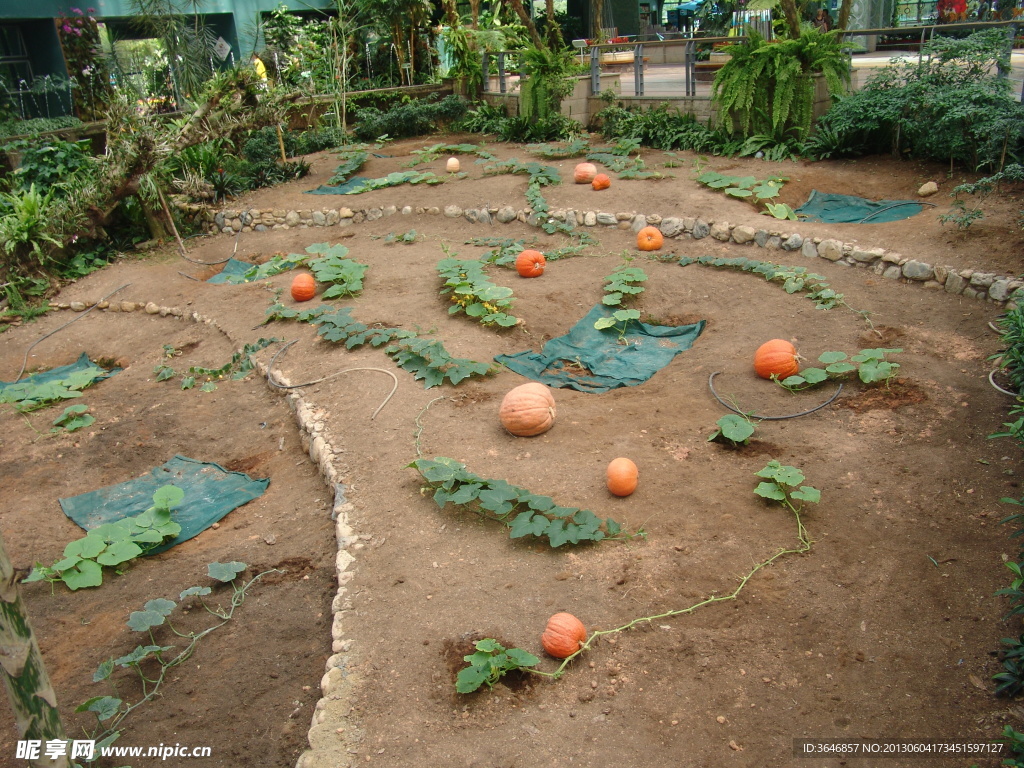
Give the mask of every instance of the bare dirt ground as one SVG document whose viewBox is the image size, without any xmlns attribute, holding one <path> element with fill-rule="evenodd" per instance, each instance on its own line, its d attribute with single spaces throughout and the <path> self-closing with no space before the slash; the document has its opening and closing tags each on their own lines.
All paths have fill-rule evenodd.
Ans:
<svg viewBox="0 0 1024 768">
<path fill-rule="evenodd" d="M 254 586 L 232 622 L 203 640 L 192 659 L 174 670 L 158 698 L 131 714 L 120 744 L 211 746 L 213 757 L 165 765 L 292 767 L 303 751 L 331 642 L 334 565 L 333 495 L 303 452 L 286 402 L 254 374 L 205 393 L 154 380 L 166 343 L 187 351 L 171 364 L 216 367 L 260 337 L 299 341 L 274 366 L 293 382 L 309 381 L 352 367 L 386 368 L 399 376 L 399 390 L 375 419 L 369 417 L 389 391 L 387 376 L 356 371 L 301 390 L 333 435 L 358 541 L 344 610 L 346 699 L 334 702 L 333 765 L 517 767 L 581 765 L 676 766 L 998 765 L 998 757 L 851 761 L 793 756 L 794 738 L 916 738 L 988 743 L 1007 725 L 1024 726 L 1024 708 L 992 696 L 1000 638 L 1021 633 L 994 592 L 1010 581 L 1002 560 L 1017 554 L 1000 497 L 1019 497 L 1019 447 L 993 439 L 1010 403 L 985 380 L 1000 338 L 987 327 L 999 311 L 984 303 L 888 281 L 868 272 L 817 260 L 811 265 L 872 321 L 842 307 L 825 312 L 753 275 L 637 259 L 650 278 L 636 308 L 665 325 L 707 320 L 697 343 L 643 385 L 596 395 L 559 388 L 557 425 L 536 438 L 515 438 L 501 429 L 496 413 L 503 394 L 525 380 L 512 372 L 428 390 L 376 349 L 346 350 L 296 323 L 258 324 L 291 275 L 237 287 L 195 282 L 216 270 L 184 261 L 171 249 L 119 263 L 65 288 L 58 300 L 94 301 L 127 283 L 116 298 L 198 311 L 217 326 L 140 313 L 94 311 L 31 349 L 29 371 L 70 363 L 83 351 L 126 367 L 84 394 L 96 424 L 70 435 L 48 435 L 57 408 L 26 415 L 0 410 L 0 530 L 16 567 L 53 561 L 81 531 L 62 514 L 57 499 L 137 477 L 178 453 L 272 479 L 267 493 L 191 541 L 141 561 L 96 589 L 72 592 L 38 583 L 21 586 L 71 735 L 94 727 L 74 706 L 109 689 L 90 680 L 100 661 L 128 653 L 139 643 L 123 622 L 147 600 L 204 583 L 207 562 L 248 562 L 248 575 L 279 569 Z M 599 241 L 582 256 L 552 263 L 539 280 L 491 267 L 493 281 L 514 288 L 518 327 L 500 333 L 448 312 L 434 266 L 447 246 L 465 259 L 484 254 L 468 237 L 520 237 L 548 250 L 566 242 L 520 224 L 484 226 L 437 216 L 394 216 L 358 225 L 242 234 L 237 256 L 257 262 L 319 242 L 344 243 L 369 269 L 363 295 L 343 302 L 359 320 L 436 335 L 453 355 L 481 361 L 541 345 L 566 331 L 602 297 L 602 284 L 636 242 L 628 230 L 592 228 Z M 927 179 L 940 182 L 939 209 L 892 225 L 792 225 L 788 231 L 888 247 L 930 263 L 1020 273 L 1019 201 L 998 201 L 966 237 L 937 223 L 954 183 L 941 169 L 879 158 L 849 163 L 784 164 L 712 159 L 703 167 L 790 178 L 783 199 L 797 206 L 812 188 L 880 198 L 908 198 Z M 570 610 L 591 629 L 606 629 L 730 593 L 756 564 L 797 543 L 793 515 L 753 495 L 759 471 L 771 458 L 800 468 L 823 497 L 803 515 L 813 548 L 756 573 L 737 598 L 601 640 L 558 681 L 512 678 L 478 694 L 456 695 L 452 680 L 472 637 L 494 637 L 542 656 L 539 637 L 549 614 Z M 646 540 L 553 549 L 543 542 L 510 539 L 500 526 L 451 507 L 439 510 L 408 463 L 418 457 L 451 456 L 482 477 L 498 478 L 647 531 Z M 750 445 L 735 452 L 706 441 L 724 410 L 708 392 L 708 376 L 744 409 L 767 415 L 792 414 L 823 400 L 831 389 L 792 395 L 752 374 L 753 349 L 775 336 L 792 340 L 810 361 L 824 351 L 899 346 L 900 379 L 890 390 L 851 383 L 833 405 L 808 417 L 761 422 Z M 669 180 L 614 182 L 605 193 L 570 184 L 574 160 L 556 161 L 566 183 L 544 191 L 552 207 L 694 216 L 769 227 L 748 205 L 697 187 L 688 155 Z M 301 194 L 329 177 L 337 160 L 327 152 L 313 157 L 314 177 L 237 201 L 235 207 L 524 206 L 524 177 L 486 177 L 465 157 L 470 178 L 436 187 L 400 187 L 342 199 Z M 29 345 L 74 317 L 58 312 L 0 334 L 0 381 L 16 377 Z M 685 239 L 669 241 L 662 253 L 742 255 L 804 265 L 801 255 Z M 636 494 L 616 499 L 604 487 L 604 467 L 615 456 L 631 456 L 642 475 Z M 385 176 L 432 139 L 390 145 L 362 174 Z M 235 239 L 224 235 L 189 241 L 189 258 L 212 263 L 231 254 Z M 14 728 L 0 735 L 0 765 L 14 765 Z M 522 147 L 494 146 L 498 156 L 531 159 Z M 414 231 L 415 243 L 387 245 L 385 237 Z M 180 620 L 184 629 L 205 626 L 195 609 Z M 281 348 L 276 343 L 256 356 L 266 362 Z M 659 169 L 664 157 L 651 152 L 647 166 Z M 140 695 L 124 678 L 122 698 Z"/>
</svg>

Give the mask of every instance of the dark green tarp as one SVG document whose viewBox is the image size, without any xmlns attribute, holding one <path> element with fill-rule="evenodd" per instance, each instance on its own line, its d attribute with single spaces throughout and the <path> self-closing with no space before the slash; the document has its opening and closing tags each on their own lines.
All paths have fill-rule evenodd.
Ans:
<svg viewBox="0 0 1024 768">
<path fill-rule="evenodd" d="M 181 534 L 152 552 L 161 552 L 197 535 L 238 507 L 262 495 L 269 484 L 269 479 L 254 480 L 244 473 L 229 471 L 217 464 L 177 455 L 164 464 L 153 469 L 149 475 L 68 498 L 58 499 L 63 511 L 72 520 L 87 531 L 100 525 L 140 514 L 152 506 L 155 491 L 165 485 L 175 485 L 186 493 L 180 505 L 172 511 L 172 519 L 181 526 Z"/>
<path fill-rule="evenodd" d="M 618 329 L 595 330 L 594 323 L 600 318 L 611 316 L 616 308 L 597 304 L 566 335 L 548 340 L 540 353 L 529 350 L 511 355 L 500 355 L 494 359 L 521 375 L 556 388 L 573 388 L 581 391 L 598 393 L 625 386 L 636 386 L 646 381 L 681 352 L 690 348 L 705 326 L 705 321 L 683 326 L 658 326 L 631 320 L 621 343 Z"/>
<path fill-rule="evenodd" d="M 209 278 L 206 282 L 216 284 L 230 283 L 229 277 L 234 275 L 241 276 L 258 265 L 231 258 L 224 265 L 221 271 Z"/>
<path fill-rule="evenodd" d="M 907 200 L 887 200 L 873 201 L 854 196 L 831 193 L 823 193 L 813 189 L 807 201 L 795 211 L 806 221 L 830 223 L 886 223 L 910 218 L 922 210 L 923 206 L 919 201 Z"/>
<path fill-rule="evenodd" d="M 21 379 L 17 382 L 0 382 L 0 395 L 9 389 L 13 393 L 16 388 L 33 388 L 48 382 L 66 380 L 72 373 L 83 372 L 95 367 L 98 371 L 92 378 L 92 382 L 100 381 L 120 372 L 121 368 L 104 369 L 100 368 L 90 360 L 87 354 L 83 352 L 77 361 L 71 364 L 54 368 L 47 371 L 35 373 Z"/>
<path fill-rule="evenodd" d="M 345 194 L 349 194 L 352 189 L 363 185 L 363 183 L 369 180 L 367 177 L 353 176 L 340 185 L 334 186 L 323 185 L 315 189 L 304 191 L 308 194 L 317 194 L 321 195 L 332 194 L 340 195 Z"/>
</svg>

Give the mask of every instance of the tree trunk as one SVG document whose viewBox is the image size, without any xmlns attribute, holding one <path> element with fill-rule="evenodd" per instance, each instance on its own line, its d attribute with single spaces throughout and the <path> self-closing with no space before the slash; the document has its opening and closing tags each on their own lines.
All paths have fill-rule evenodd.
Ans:
<svg viewBox="0 0 1024 768">
<path fill-rule="evenodd" d="M 532 42 L 535 47 L 542 50 L 546 47 L 543 42 L 532 19 L 526 11 L 521 0 L 510 0 L 513 9 L 527 28 Z"/>
<path fill-rule="evenodd" d="M 839 11 L 837 23 L 837 28 L 844 31 L 848 28 L 850 15 L 852 10 L 853 0 L 842 0 Z"/>
<path fill-rule="evenodd" d="M 591 18 L 590 29 L 590 38 L 594 40 L 600 40 L 601 34 L 601 30 L 603 26 L 603 0 L 591 0 L 590 5 Z"/>
<path fill-rule="evenodd" d="M 554 12 L 554 0 L 546 0 L 547 36 L 548 47 L 554 50 L 560 50 L 564 45 L 561 30 L 555 19 Z"/>
<path fill-rule="evenodd" d="M 795 0 L 780 0 L 780 4 L 783 12 L 789 34 L 792 39 L 796 39 L 800 37 L 800 14 L 797 8 Z"/>
<path fill-rule="evenodd" d="M 14 715 L 20 739 L 40 741 L 40 758 L 27 760 L 29 766 L 47 766 L 51 768 L 67 768 L 71 765 L 67 755 L 51 760 L 45 757 L 45 742 L 49 740 L 67 741 L 57 708 L 56 696 L 48 677 L 17 586 L 17 577 L 0 538 L 0 671 Z"/>
<path fill-rule="evenodd" d="M 136 195 L 137 199 L 140 205 L 150 233 L 152 240 L 162 241 L 170 239 L 171 233 L 168 227 L 157 211 L 152 208 L 144 199 L 142 195 Z"/>
</svg>

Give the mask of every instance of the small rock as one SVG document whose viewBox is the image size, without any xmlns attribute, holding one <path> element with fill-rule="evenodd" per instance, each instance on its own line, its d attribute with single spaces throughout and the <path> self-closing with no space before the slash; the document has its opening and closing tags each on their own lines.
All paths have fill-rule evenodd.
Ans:
<svg viewBox="0 0 1024 768">
<path fill-rule="evenodd" d="M 598 212 L 596 215 L 596 223 L 601 225 L 610 226 L 614 226 L 618 221 L 615 215 L 607 212 Z"/>
<path fill-rule="evenodd" d="M 675 217 L 667 217 L 661 221 L 659 228 L 664 237 L 674 237 L 682 233 L 684 230 L 682 219 Z"/>
<path fill-rule="evenodd" d="M 803 243 L 803 239 L 801 235 L 797 233 L 793 233 L 783 241 L 781 246 L 784 251 L 794 251 L 800 249 Z"/>
<path fill-rule="evenodd" d="M 86 303 L 79 301 L 72 301 L 69 305 L 70 309 L 76 312 L 80 312 L 86 310 Z"/>
<path fill-rule="evenodd" d="M 723 221 L 713 223 L 710 228 L 710 236 L 714 239 L 724 242 L 728 241 L 730 238 L 731 225 L 727 222 Z"/>
<path fill-rule="evenodd" d="M 928 197 L 938 193 L 938 187 L 937 183 L 933 181 L 929 181 L 920 187 L 917 192 L 918 196 L 923 197 Z"/>
<path fill-rule="evenodd" d="M 843 243 L 834 239 L 824 239 L 818 246 L 818 254 L 820 257 L 833 262 L 838 261 L 843 256 Z"/>
<path fill-rule="evenodd" d="M 510 206 L 503 206 L 498 211 L 496 215 L 497 221 L 504 224 L 514 221 L 516 218 L 516 210 Z"/>
<path fill-rule="evenodd" d="M 284 223 L 290 227 L 297 227 L 301 222 L 301 217 L 297 211 L 288 211 L 285 215 L 284 219 L 285 219 Z"/>
<path fill-rule="evenodd" d="M 597 222 L 597 217 L 596 213 L 592 211 L 589 211 L 584 213 L 583 221 L 584 225 L 590 227 L 595 226 Z"/>
<path fill-rule="evenodd" d="M 450 218 L 460 218 L 463 214 L 463 209 L 456 205 L 447 205 L 444 209 L 444 216 Z"/>
<path fill-rule="evenodd" d="M 755 238 L 756 232 L 753 227 L 745 225 L 737 225 L 732 232 L 732 240 L 738 244 L 744 244 L 750 242 Z"/>
<path fill-rule="evenodd" d="M 706 237 L 710 234 L 710 228 L 707 223 L 700 219 L 696 219 L 693 225 L 691 234 L 694 239 L 702 239 Z"/>
</svg>

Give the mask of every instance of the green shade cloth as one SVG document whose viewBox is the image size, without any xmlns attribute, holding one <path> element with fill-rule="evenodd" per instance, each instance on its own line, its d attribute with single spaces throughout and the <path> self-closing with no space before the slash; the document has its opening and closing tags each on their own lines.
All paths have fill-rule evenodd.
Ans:
<svg viewBox="0 0 1024 768">
<path fill-rule="evenodd" d="M 21 387 L 27 386 L 33 387 L 53 381 L 63 380 L 73 373 L 86 370 L 95 365 L 84 351 L 76 362 L 46 371 L 35 373 L 23 378 L 16 382 L 0 382 L 0 395 L 8 388 Z M 113 368 L 108 370 L 104 370 L 92 378 L 93 382 L 101 381 L 123 370 L 119 368 Z"/>
<path fill-rule="evenodd" d="M 235 275 L 243 275 L 249 270 L 258 265 L 247 262 L 231 258 L 224 265 L 221 271 L 209 278 L 206 282 L 216 284 L 223 284 L 228 283 L 228 276 Z"/>
<path fill-rule="evenodd" d="M 796 209 L 796 213 L 808 221 L 830 223 L 886 223 L 907 219 L 919 213 L 924 207 L 918 202 L 910 200 L 889 200 L 871 201 L 860 197 L 830 193 L 823 193 L 813 189 L 806 203 Z"/>
<path fill-rule="evenodd" d="M 598 393 L 625 386 L 636 386 L 646 381 L 681 352 L 690 348 L 705 327 L 705 321 L 683 326 L 662 326 L 630 321 L 623 345 L 619 343 L 619 331 L 614 329 L 598 330 L 593 325 L 600 318 L 611 316 L 616 309 L 598 303 L 566 335 L 548 340 L 539 354 L 530 350 L 510 355 L 500 355 L 494 359 L 521 375 L 556 388 L 571 388 L 582 391 Z M 579 364 L 589 370 L 589 374 L 580 371 Z"/>
<path fill-rule="evenodd" d="M 238 507 L 262 495 L 269 484 L 269 479 L 254 480 L 244 473 L 229 471 L 216 464 L 177 455 L 170 460 L 152 470 L 149 475 L 68 498 L 58 499 L 63 511 L 70 519 L 87 531 L 104 524 L 142 513 L 152 506 L 155 491 L 168 484 L 181 488 L 185 494 L 182 503 L 172 511 L 172 520 L 181 525 L 181 533 L 174 539 L 151 551 L 155 553 L 168 549 L 197 535 Z"/>
<path fill-rule="evenodd" d="M 306 194 L 321 194 L 319 195 L 333 194 L 340 195 L 345 194 L 349 194 L 352 189 L 363 185 L 363 183 L 369 180 L 367 177 L 353 176 L 340 185 L 334 186 L 323 185 L 314 189 L 305 191 Z"/>
</svg>

